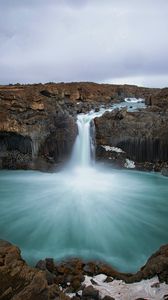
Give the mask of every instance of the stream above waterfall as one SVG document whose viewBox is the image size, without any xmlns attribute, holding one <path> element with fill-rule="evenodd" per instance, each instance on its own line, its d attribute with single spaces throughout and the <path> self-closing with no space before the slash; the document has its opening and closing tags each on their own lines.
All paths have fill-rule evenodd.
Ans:
<svg viewBox="0 0 168 300">
<path fill-rule="evenodd" d="M 94 133 L 94 129 L 90 125 L 95 116 L 100 116 L 106 109 L 101 107 L 100 111 L 79 115 L 77 120 L 78 128 L 78 136 L 75 143 L 71 159 L 65 169 L 57 173 L 50 174 L 33 171 L 0 171 L 0 237 L 18 245 L 21 249 L 23 257 L 32 264 L 46 257 L 52 257 L 59 260 L 69 257 L 80 257 L 84 259 L 105 261 L 119 270 L 130 272 L 135 271 L 142 266 L 150 255 L 163 244 L 167 243 L 168 221 L 167 223 L 168 208 L 167 195 L 168 191 L 167 178 L 158 174 L 124 170 L 117 170 L 94 163 Z M 132 110 L 137 109 L 137 105 L 145 105 L 134 100 L 130 108 L 130 99 L 125 102 L 128 108 Z M 121 108 L 123 104 L 119 104 L 107 109 Z"/>
</svg>

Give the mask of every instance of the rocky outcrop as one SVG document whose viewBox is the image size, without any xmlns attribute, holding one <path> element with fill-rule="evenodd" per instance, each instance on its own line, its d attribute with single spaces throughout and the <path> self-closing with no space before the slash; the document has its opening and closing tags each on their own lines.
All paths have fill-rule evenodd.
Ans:
<svg viewBox="0 0 168 300">
<path fill-rule="evenodd" d="M 104 274 L 105 281 L 109 283 L 115 279 L 123 280 L 127 283 L 131 283 L 140 281 L 144 279 L 152 278 L 157 275 L 160 282 L 164 282 L 168 284 L 168 245 L 162 246 L 156 253 L 152 255 L 144 266 L 135 274 L 127 274 L 118 272 L 111 267 L 101 263 L 87 262 L 77 259 L 73 259 L 60 263 L 55 263 L 53 259 L 49 258 L 38 262 L 36 268 L 29 267 L 21 257 L 19 249 L 6 241 L 0 240 L 0 299 L 5 300 L 13 299 L 14 300 L 21 299 L 30 300 L 69 299 L 68 295 L 72 295 L 73 299 L 100 299 L 98 291 L 92 287 L 85 287 L 84 281 L 86 275 L 92 277 L 91 282 L 96 289 L 96 283 L 93 277 L 100 274 Z"/>
<path fill-rule="evenodd" d="M 158 110 L 160 109 L 147 108 L 147 109 L 135 112 L 129 112 L 125 109 L 121 110 L 115 110 L 112 112 L 107 112 L 101 117 L 95 119 L 97 154 L 97 159 L 111 160 L 110 162 L 124 166 L 126 157 L 127 158 L 135 162 L 136 168 L 161 170 L 161 168 L 168 162 L 168 111 Z M 120 148 L 123 152 L 106 151 L 105 146 L 115 147 Z"/>
<path fill-rule="evenodd" d="M 160 90 L 159 90 L 155 93 L 152 94 L 146 98 L 146 103 L 151 106 L 156 106 L 162 109 L 163 110 L 167 110 L 168 106 L 167 107 L 168 103 L 168 88 L 164 88 Z"/>
<path fill-rule="evenodd" d="M 166 282 L 168 285 L 168 245 L 164 245 L 149 258 L 147 262 L 138 272 L 134 274 L 128 273 L 122 273 L 117 271 L 110 266 L 102 263 L 86 262 L 76 259 L 69 260 L 62 263 L 56 263 L 52 262 L 52 269 L 48 264 L 48 260 L 41 261 L 37 264 L 37 268 L 42 269 L 42 270 L 46 269 L 55 275 L 55 280 L 57 283 L 62 285 L 64 283 L 63 287 L 69 287 L 68 290 L 69 292 L 73 292 L 78 289 L 80 285 L 84 280 L 84 275 L 91 276 L 95 276 L 99 274 L 104 274 L 110 277 L 117 279 L 122 280 L 128 283 L 131 283 L 139 281 L 143 279 L 148 279 L 153 277 L 157 275 L 161 283 L 162 282 Z M 74 284 L 78 282 L 78 287 Z"/>
<path fill-rule="evenodd" d="M 66 161 L 70 155 L 77 132 L 76 121 L 76 113 L 87 112 L 93 108 L 97 109 L 101 105 L 110 105 L 114 103 L 122 101 L 125 97 L 140 97 L 145 99 L 147 104 L 152 106 L 153 111 L 162 110 L 166 108 L 168 89 L 151 89 L 128 85 L 115 85 L 88 83 L 47 83 L 49 84 L 18 85 L 0 86 L 0 168 L 19 169 L 30 169 L 51 170 Z M 98 129 L 97 141 L 103 139 L 99 135 L 104 132 L 103 123 L 101 128 L 97 125 L 96 129 Z M 140 143 L 151 146 L 151 141 L 145 141 Z M 139 140 L 131 142 L 136 145 L 139 145 Z M 158 149 L 162 149 L 162 140 L 159 144 Z M 141 119 L 145 117 L 145 123 L 147 119 L 145 115 L 141 115 Z M 129 133 L 128 138 L 134 139 L 134 135 L 130 136 Z M 107 128 L 107 133 L 105 137 L 111 133 Z M 157 145 L 158 141 L 156 136 L 155 142 Z M 99 158 L 101 152 L 97 152 Z M 161 156 L 167 156 L 163 152 Z M 106 139 L 109 141 L 110 137 Z"/>
<path fill-rule="evenodd" d="M 0 240 L 0 299 L 5 300 L 18 300 L 22 299 L 29 300 L 38 300 L 61 299 L 70 299 L 62 293 L 57 285 L 53 283 L 53 284 L 49 285 L 47 281 L 46 272 L 33 268 L 29 267 L 24 261 L 21 257 L 20 250 L 16 247 L 5 241 Z"/>
<path fill-rule="evenodd" d="M 58 164 L 64 162 L 70 155 L 77 132 L 76 124 L 74 118 L 69 114 L 68 109 L 63 110 L 60 105 L 59 101 L 43 96 L 39 91 L 43 88 L 40 86 L 20 86 L 19 88 L 15 86 L 16 87 L 4 87 L 0 89 L 0 101 L 1 111 L 0 115 L 1 119 L 0 126 L 0 168 L 19 169 L 43 169 L 45 170 L 53 168 Z"/>
</svg>

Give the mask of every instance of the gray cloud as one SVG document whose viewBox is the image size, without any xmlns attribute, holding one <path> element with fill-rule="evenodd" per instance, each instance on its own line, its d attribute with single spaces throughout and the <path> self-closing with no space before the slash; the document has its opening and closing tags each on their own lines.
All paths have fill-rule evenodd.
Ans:
<svg viewBox="0 0 168 300">
<path fill-rule="evenodd" d="M 84 1 L 80 0 L 50 0 L 46 1 L 42 0 L 0 0 L 0 83 L 21 82 L 76 81 L 119 82 L 124 82 L 141 84 L 149 86 L 164 86 L 168 85 L 168 41 L 167 37 L 168 19 L 168 0 L 126 0 L 108 0 L 104 1 L 96 0 Z"/>
</svg>

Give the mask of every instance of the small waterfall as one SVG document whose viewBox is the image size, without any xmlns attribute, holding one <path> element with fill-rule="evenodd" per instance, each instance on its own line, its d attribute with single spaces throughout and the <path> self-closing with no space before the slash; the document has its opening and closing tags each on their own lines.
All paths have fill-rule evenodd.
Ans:
<svg viewBox="0 0 168 300">
<path fill-rule="evenodd" d="M 31 146 L 32 150 L 32 159 L 35 159 L 37 157 L 39 148 L 39 140 L 38 139 L 33 137 L 32 140 Z"/>
<path fill-rule="evenodd" d="M 91 111 L 90 113 L 86 114 L 79 114 L 77 117 L 78 135 L 76 139 L 72 155 L 71 163 L 75 165 L 86 167 L 87 167 L 91 166 L 94 160 L 95 155 L 94 154 L 95 149 L 94 142 L 94 137 L 91 133 L 95 132 L 91 129 L 91 123 L 95 116 L 94 112 Z M 92 127 L 93 128 L 94 124 Z"/>
<path fill-rule="evenodd" d="M 110 108 L 103 108 L 102 106 L 98 112 L 96 112 L 93 110 L 86 114 L 79 114 L 77 117 L 78 135 L 75 142 L 74 146 L 70 163 L 71 165 L 72 166 L 89 167 L 93 165 L 95 160 L 95 132 L 94 123 L 93 121 L 95 117 L 99 117 L 103 115 L 104 112 L 108 111 L 112 111 L 114 108 L 114 106 Z"/>
</svg>

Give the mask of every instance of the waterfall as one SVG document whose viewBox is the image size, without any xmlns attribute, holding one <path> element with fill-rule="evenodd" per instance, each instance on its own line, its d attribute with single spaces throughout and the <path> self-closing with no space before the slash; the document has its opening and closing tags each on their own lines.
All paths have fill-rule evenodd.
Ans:
<svg viewBox="0 0 168 300">
<path fill-rule="evenodd" d="M 77 117 L 78 135 L 76 139 L 73 151 L 72 156 L 71 162 L 76 165 L 80 166 L 87 167 L 91 166 L 93 162 L 95 148 L 94 145 L 94 136 L 92 136 L 91 131 L 91 123 L 95 116 L 95 114 L 92 110 L 90 113 L 86 114 L 79 114 Z M 92 133 L 94 132 L 92 129 Z"/>
<path fill-rule="evenodd" d="M 102 106 L 98 112 L 96 112 L 93 110 L 86 114 L 81 114 L 77 115 L 78 136 L 77 137 L 74 146 L 73 150 L 70 164 L 72 166 L 89 167 L 93 165 L 95 160 L 95 136 L 94 123 L 93 121 L 95 117 L 99 117 L 102 116 L 105 111 L 111 111 L 115 108 L 114 107 L 108 108 L 104 108 Z"/>
<path fill-rule="evenodd" d="M 105 113 L 103 112 L 109 111 L 109 112 L 117 108 L 120 109 L 126 107 L 128 111 L 135 111 L 140 108 L 145 108 L 144 99 L 129 98 L 129 102 L 125 97 L 125 101 L 117 104 L 113 104 L 112 106 L 108 108 L 100 107 L 99 111 L 96 112 L 92 109 L 89 113 L 83 114 L 84 113 L 77 115 L 77 117 L 78 135 L 75 142 L 70 163 L 71 166 L 89 167 L 93 165 L 95 156 L 95 138 L 94 123 L 93 121 L 95 117 L 100 117 Z M 131 107 L 130 105 L 131 102 Z"/>
</svg>

